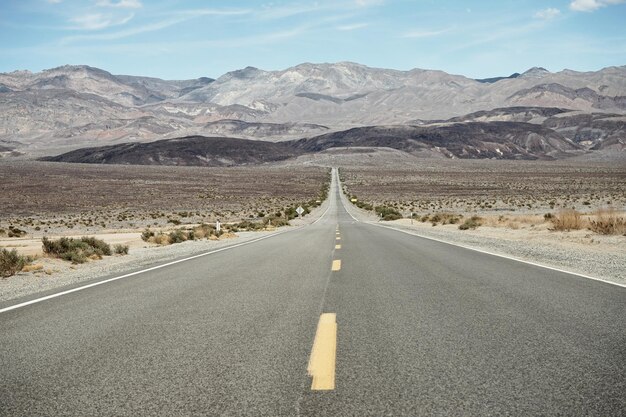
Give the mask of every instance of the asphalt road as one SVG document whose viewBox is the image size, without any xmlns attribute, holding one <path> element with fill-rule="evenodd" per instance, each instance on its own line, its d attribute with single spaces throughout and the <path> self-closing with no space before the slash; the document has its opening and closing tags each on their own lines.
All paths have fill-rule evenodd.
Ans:
<svg viewBox="0 0 626 417">
<path fill-rule="evenodd" d="M 354 220 L 347 212 L 334 179 L 327 213 L 315 224 L 249 244 L 0 313 L 0 416 L 162 416 L 195 415 L 222 416 L 281 416 L 584 415 L 611 416 L 626 415 L 626 288 L 620 287 L 416 237 Z M 321 313 L 336 313 L 335 389 L 314 392 L 306 370 Z"/>
</svg>

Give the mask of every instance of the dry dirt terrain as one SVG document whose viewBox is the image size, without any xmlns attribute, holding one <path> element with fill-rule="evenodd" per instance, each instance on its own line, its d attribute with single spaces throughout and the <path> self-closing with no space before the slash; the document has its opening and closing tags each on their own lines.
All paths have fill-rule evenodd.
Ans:
<svg viewBox="0 0 626 417">
<path fill-rule="evenodd" d="M 542 162 L 537 161 L 454 160 L 414 159 L 412 166 L 404 165 L 395 169 L 394 165 L 370 167 L 347 166 L 341 170 L 342 181 L 348 193 L 366 202 L 394 207 L 408 217 L 412 211 L 421 215 L 439 212 L 466 214 L 543 214 L 565 208 L 573 208 L 585 212 L 610 205 L 620 210 L 626 207 L 626 162 L 583 162 L 571 160 Z"/>
<path fill-rule="evenodd" d="M 317 198 L 328 172 L 322 167 L 280 167 L 260 166 L 245 168 L 161 167 L 151 166 L 92 165 L 34 162 L 30 161 L 10 162 L 0 162 L 0 228 L 7 233 L 10 225 L 26 232 L 29 236 L 60 233 L 83 234 L 101 233 L 110 230 L 141 229 L 147 227 L 159 227 L 214 221 L 218 218 L 224 222 L 261 217 L 283 211 L 286 207 Z"/>
<path fill-rule="evenodd" d="M 341 169 L 345 194 L 357 196 L 357 205 L 383 206 L 400 213 L 404 218 L 379 223 L 424 236 L 566 270 L 626 285 L 626 164 L 569 160 L 560 162 L 429 160 L 425 159 L 411 166 L 401 165 L 397 168 L 376 166 L 349 166 Z M 365 219 L 376 222 L 380 218 L 374 211 L 358 210 Z M 565 219 L 571 222 L 572 229 L 557 227 L 556 219 Z M 614 226 L 599 230 L 593 223 Z M 578 212 L 577 217 L 566 216 L 573 208 Z M 470 226 L 463 230 L 459 228 L 467 221 Z"/>
</svg>

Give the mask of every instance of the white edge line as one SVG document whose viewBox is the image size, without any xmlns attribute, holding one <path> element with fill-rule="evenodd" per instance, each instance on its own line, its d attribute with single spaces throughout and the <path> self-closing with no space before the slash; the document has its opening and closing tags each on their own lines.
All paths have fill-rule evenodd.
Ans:
<svg viewBox="0 0 626 417">
<path fill-rule="evenodd" d="M 507 255 L 492 252 L 464 245 L 431 237 L 424 236 L 414 232 L 399 229 L 392 226 L 381 225 L 379 224 L 367 222 L 366 224 L 387 229 L 430 240 L 450 245 L 459 247 L 477 252 L 482 253 L 523 263 L 551 270 L 585 278 L 610 284 L 621 287 L 626 288 L 626 284 L 623 284 L 595 277 L 567 270 L 545 265 L 521 259 Z"/>
<path fill-rule="evenodd" d="M 612 281 L 599 278 L 558 268 L 537 263 L 502 254 L 492 252 L 456 243 L 422 235 L 416 232 L 403 230 L 390 226 L 383 225 L 371 222 L 361 222 L 362 223 L 384 228 L 417 237 L 466 249 L 473 251 L 490 255 L 515 261 L 535 266 L 584 278 L 602 282 L 620 287 L 626 288 L 626 284 L 623 284 Z M 360 222 L 354 217 L 342 202 L 345 210 L 355 221 Z"/>
<path fill-rule="evenodd" d="M 202 253 L 185 258 L 126 274 L 74 288 L 24 302 L 0 309 L 0 314 L 6 312 L 48 300 L 79 291 L 136 275 L 155 270 L 197 258 L 228 250 L 250 244 L 286 233 L 288 233 L 316 223 L 326 215 L 330 207 L 330 203 L 325 212 L 314 222 L 308 225 L 301 226 L 288 230 L 261 237 L 229 246 Z"/>
<path fill-rule="evenodd" d="M 257 242 L 266 239 L 290 232 L 315 224 L 319 221 L 326 215 L 330 208 L 330 192 L 326 201 L 329 201 L 328 206 L 322 215 L 312 223 L 269 235 L 254 239 L 248 241 L 202 253 L 189 257 L 170 262 L 130 273 L 93 283 L 49 295 L 13 305 L 0 309 L 0 314 L 6 312 L 48 300 L 79 291 L 136 275 L 176 264 L 223 251 L 232 249 Z"/>
</svg>

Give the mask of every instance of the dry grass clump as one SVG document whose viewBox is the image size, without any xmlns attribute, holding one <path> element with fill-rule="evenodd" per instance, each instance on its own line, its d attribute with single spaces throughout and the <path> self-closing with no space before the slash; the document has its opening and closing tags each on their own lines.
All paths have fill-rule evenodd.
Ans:
<svg viewBox="0 0 626 417">
<path fill-rule="evenodd" d="M 550 230 L 559 231 L 564 231 L 579 230 L 584 227 L 584 221 L 580 213 L 573 209 L 565 209 L 560 211 L 550 219 L 554 227 Z"/>
<path fill-rule="evenodd" d="M 475 229 L 479 227 L 483 224 L 483 220 L 480 216 L 475 215 L 470 218 L 466 219 L 460 226 L 459 224 L 459 229 L 462 230 Z"/>
<path fill-rule="evenodd" d="M 618 217 L 617 211 L 613 207 L 609 208 L 598 209 L 595 214 L 595 220 L 591 220 L 590 223 L 589 229 L 597 233 L 607 235 L 615 235 L 622 234 L 626 235 L 626 219 L 622 217 Z"/>
<path fill-rule="evenodd" d="M 29 264 L 31 265 L 26 265 L 22 268 L 22 272 L 31 272 L 43 270 L 44 266 L 41 264 Z"/>
<path fill-rule="evenodd" d="M 436 213 L 431 215 L 425 215 L 420 218 L 420 222 L 425 222 L 429 221 L 432 225 L 432 226 L 436 226 L 438 224 L 444 225 L 449 224 L 455 224 L 459 223 L 463 216 L 455 214 L 447 213 Z"/>
</svg>

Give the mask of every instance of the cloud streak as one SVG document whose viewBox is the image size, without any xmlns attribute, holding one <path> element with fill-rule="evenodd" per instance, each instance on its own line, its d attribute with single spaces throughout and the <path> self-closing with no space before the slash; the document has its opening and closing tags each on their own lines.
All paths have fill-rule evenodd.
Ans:
<svg viewBox="0 0 626 417">
<path fill-rule="evenodd" d="M 191 10 L 181 11 L 174 14 L 175 17 L 157 22 L 115 32 L 85 35 L 69 36 L 62 39 L 60 44 L 67 44 L 79 41 L 92 40 L 98 41 L 103 40 L 115 40 L 129 37 L 145 33 L 157 31 L 203 16 L 215 15 L 217 16 L 240 15 L 249 13 L 249 11 L 243 10 L 238 11 L 234 10 L 229 11 L 225 10 L 201 9 L 196 10 Z M 92 25 L 92 28 L 100 29 L 97 25 L 102 25 L 104 21 L 100 21 L 93 16 L 85 19 L 83 23 Z M 128 22 L 132 16 L 130 18 L 119 22 L 118 25 Z"/>
<path fill-rule="evenodd" d="M 560 10 L 556 8 L 546 8 L 548 9 L 541 10 L 535 13 L 534 17 L 538 19 L 547 20 L 551 20 L 557 17 L 561 14 Z"/>
<path fill-rule="evenodd" d="M 125 8 L 131 8 L 135 9 L 140 8 L 143 6 L 140 0 L 120 0 L 116 2 L 109 0 L 99 0 L 95 5 L 102 7 Z"/>
<path fill-rule="evenodd" d="M 92 14 L 88 14 L 75 17 L 69 20 L 77 26 L 71 27 L 69 29 L 90 30 L 100 30 L 115 26 L 124 25 L 134 18 L 134 14 L 130 14 L 122 17 L 116 17 L 99 13 L 94 13 Z"/>
<path fill-rule="evenodd" d="M 626 0 L 573 0 L 570 4 L 570 9 L 576 11 L 587 12 L 591 12 L 604 7 L 625 3 L 626 3 Z"/>
</svg>

